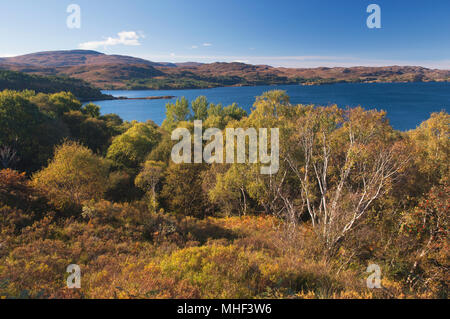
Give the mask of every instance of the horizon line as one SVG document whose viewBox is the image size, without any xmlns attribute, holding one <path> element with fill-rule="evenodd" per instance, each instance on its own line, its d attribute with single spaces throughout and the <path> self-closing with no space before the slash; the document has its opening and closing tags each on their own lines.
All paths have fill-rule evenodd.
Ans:
<svg viewBox="0 0 450 319">
<path fill-rule="evenodd" d="M 78 49 L 63 49 L 36 51 L 27 53 L 15 54 L 1 53 L 0 59 L 6 59 L 41 53 L 60 52 L 94 52 L 109 56 L 126 56 L 145 60 L 154 63 L 170 63 L 174 64 L 193 63 L 205 64 L 222 63 L 240 63 L 252 65 L 262 65 L 277 68 L 300 69 L 329 68 L 344 68 L 367 67 L 420 67 L 435 70 L 450 71 L 450 60 L 407 61 L 379 59 L 369 59 L 357 58 L 349 56 L 317 56 L 313 55 L 303 56 L 200 56 L 177 55 L 173 53 L 160 55 L 132 55 L 111 53 L 107 53 L 97 50 Z M 297 64 L 302 62 L 302 65 Z"/>
</svg>

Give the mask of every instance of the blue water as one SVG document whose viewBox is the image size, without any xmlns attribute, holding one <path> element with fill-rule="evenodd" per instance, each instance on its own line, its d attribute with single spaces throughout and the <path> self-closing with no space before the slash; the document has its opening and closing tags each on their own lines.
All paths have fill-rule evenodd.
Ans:
<svg viewBox="0 0 450 319">
<path fill-rule="evenodd" d="M 376 83 L 372 84 L 337 84 L 317 86 L 284 85 L 272 86 L 240 87 L 231 87 L 208 89 L 185 90 L 105 91 L 103 93 L 117 96 L 136 97 L 163 96 L 169 95 L 179 97 L 185 97 L 190 101 L 203 94 L 211 103 L 221 103 L 225 106 L 235 102 L 246 111 L 250 111 L 256 97 L 269 90 L 279 89 L 286 90 L 291 99 L 291 104 L 312 104 L 323 105 L 336 104 L 341 107 L 352 107 L 360 105 L 367 109 L 375 109 L 387 111 L 390 122 L 395 129 L 402 130 L 414 129 L 423 121 L 429 118 L 431 113 L 443 110 L 450 111 L 450 83 Z M 100 101 L 94 102 L 101 107 L 102 114 L 115 113 L 129 121 L 133 120 L 142 121 L 151 120 L 160 125 L 165 117 L 165 104 L 174 100 L 124 100 Z"/>
</svg>

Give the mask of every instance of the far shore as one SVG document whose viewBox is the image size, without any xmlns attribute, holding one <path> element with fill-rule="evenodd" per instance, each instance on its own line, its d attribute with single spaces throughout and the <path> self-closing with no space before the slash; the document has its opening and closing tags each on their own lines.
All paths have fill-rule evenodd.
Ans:
<svg viewBox="0 0 450 319">
<path fill-rule="evenodd" d="M 170 95 L 164 96 L 157 96 L 141 97 L 137 97 L 133 98 L 122 96 L 117 97 L 107 94 L 103 94 L 103 96 L 101 97 L 92 98 L 88 99 L 81 99 L 79 100 L 85 103 L 86 102 L 94 102 L 98 101 L 115 100 L 153 100 L 168 99 L 172 99 L 176 97 L 177 96 L 168 96 Z"/>
<path fill-rule="evenodd" d="M 141 97 L 137 97 L 133 98 L 121 96 L 120 97 L 116 97 L 113 99 L 118 100 L 150 100 L 167 99 L 172 99 L 176 97 L 174 96 L 157 96 Z"/>
</svg>

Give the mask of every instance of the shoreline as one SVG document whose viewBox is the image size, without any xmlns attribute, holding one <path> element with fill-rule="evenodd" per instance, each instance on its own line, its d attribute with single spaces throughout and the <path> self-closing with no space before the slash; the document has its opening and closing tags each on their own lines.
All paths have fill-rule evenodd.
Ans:
<svg viewBox="0 0 450 319">
<path fill-rule="evenodd" d="M 379 82 L 375 81 L 371 82 L 361 81 L 362 82 L 354 81 L 338 81 L 334 82 L 326 82 L 318 83 L 312 82 L 296 83 L 274 84 L 248 85 L 237 85 L 223 86 L 192 88 L 188 87 L 184 88 L 178 88 L 156 89 L 151 88 L 133 89 L 118 88 L 114 89 L 101 89 L 101 91 L 165 91 L 172 91 L 195 90 L 205 90 L 221 88 L 233 88 L 244 87 L 283 86 L 321 86 L 325 85 L 346 84 L 397 84 L 420 83 L 450 83 L 450 81 L 389 81 Z M 133 98 L 136 99 L 161 99 L 161 97 L 156 96 L 154 97 L 152 96 L 147 98 Z M 167 96 L 166 99 L 177 97 L 175 96 Z M 118 99 L 118 97 L 114 97 L 113 99 Z M 133 99 L 132 97 L 127 99 Z"/>
<path fill-rule="evenodd" d="M 84 103 L 101 101 L 122 100 L 155 100 L 168 99 L 166 100 L 172 99 L 177 97 L 175 96 L 168 95 L 166 96 L 156 96 L 142 97 L 130 98 L 125 96 L 121 96 L 117 97 L 107 94 L 104 94 L 104 96 L 100 98 L 82 99 L 79 100 Z M 136 91 L 134 90 L 128 90 L 131 91 Z"/>
<path fill-rule="evenodd" d="M 168 99 L 172 99 L 176 97 L 177 96 L 173 96 L 169 95 L 167 96 L 155 96 L 143 97 L 139 97 L 131 98 L 123 96 L 118 97 L 114 97 L 114 100 L 151 100 Z"/>
</svg>

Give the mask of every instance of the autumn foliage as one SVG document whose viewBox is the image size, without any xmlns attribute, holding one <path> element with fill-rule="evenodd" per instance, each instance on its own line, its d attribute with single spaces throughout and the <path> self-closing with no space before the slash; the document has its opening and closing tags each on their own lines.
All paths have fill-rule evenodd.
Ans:
<svg viewBox="0 0 450 319">
<path fill-rule="evenodd" d="M 6 91 L 0 94 L 0 139 L 0 159 L 4 169 L 0 171 L 0 298 L 448 298 L 449 236 L 449 115 L 444 112 L 434 114 L 417 128 L 407 132 L 396 131 L 390 126 L 385 112 L 360 108 L 342 109 L 335 106 L 292 105 L 284 91 L 268 91 L 256 99 L 252 112 L 248 114 L 234 104 L 229 106 L 213 105 L 202 96 L 190 104 L 185 98 L 169 105 L 164 124 L 125 122 L 115 115 L 101 116 L 96 105 L 83 106 L 69 93 L 46 94 Z M 195 119 L 204 120 L 204 127 L 280 128 L 280 168 L 276 175 L 260 175 L 258 164 L 174 164 L 170 159 L 170 129 L 178 126 L 192 130 Z M 369 289 L 366 284 L 368 264 L 378 264 L 382 272 L 382 289 Z M 68 289 L 66 267 L 71 264 L 79 265 L 82 272 L 82 289 Z M 42 127 L 51 127 L 56 134 L 36 136 Z"/>
</svg>

